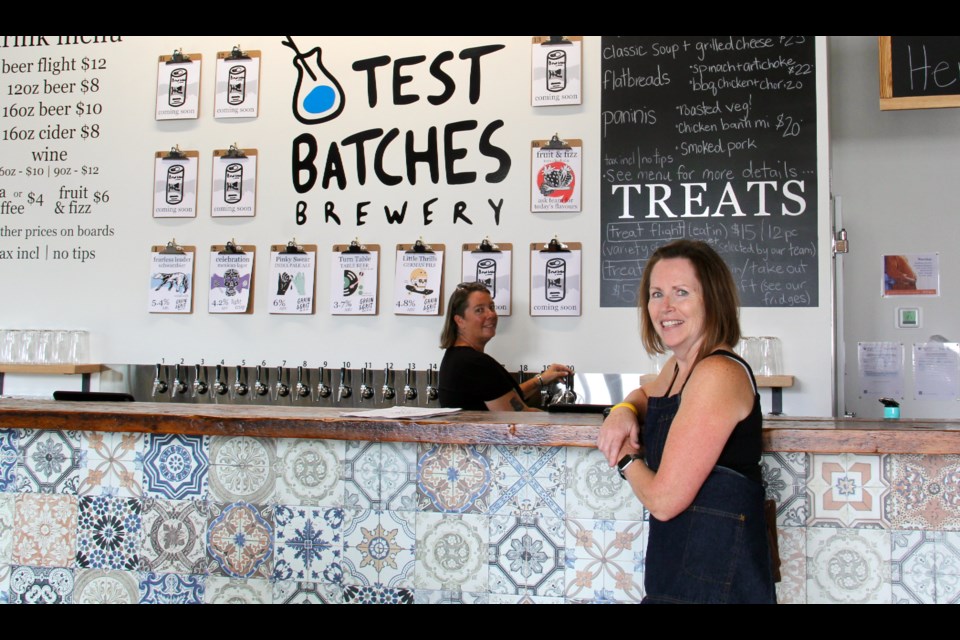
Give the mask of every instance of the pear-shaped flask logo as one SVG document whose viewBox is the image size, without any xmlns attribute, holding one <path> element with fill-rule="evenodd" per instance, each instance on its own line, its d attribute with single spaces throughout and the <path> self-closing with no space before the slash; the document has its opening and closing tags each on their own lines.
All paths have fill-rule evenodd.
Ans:
<svg viewBox="0 0 960 640">
<path fill-rule="evenodd" d="M 341 86 L 334 76 L 323 66 L 321 47 L 315 47 L 306 53 L 300 51 L 289 35 L 281 42 L 295 51 L 293 63 L 298 73 L 296 86 L 293 96 L 293 113 L 300 122 L 310 125 L 325 122 L 336 118 L 343 110 L 345 103 L 345 97 Z"/>
</svg>

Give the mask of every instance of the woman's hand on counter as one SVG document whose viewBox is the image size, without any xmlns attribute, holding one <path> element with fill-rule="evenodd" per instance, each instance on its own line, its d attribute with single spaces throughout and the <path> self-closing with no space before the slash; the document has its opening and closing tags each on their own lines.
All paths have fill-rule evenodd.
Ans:
<svg viewBox="0 0 960 640">
<path fill-rule="evenodd" d="M 640 449 L 640 425 L 646 410 L 646 395 L 641 388 L 629 395 L 625 402 L 615 405 L 601 426 L 597 441 L 597 447 L 605 457 L 612 468 L 622 456 L 620 452 L 625 447 L 629 446 L 636 450 Z"/>
</svg>

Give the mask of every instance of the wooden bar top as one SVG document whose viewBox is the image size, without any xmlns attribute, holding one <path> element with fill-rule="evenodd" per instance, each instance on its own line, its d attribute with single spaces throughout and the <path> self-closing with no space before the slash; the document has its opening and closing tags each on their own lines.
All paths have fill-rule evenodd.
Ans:
<svg viewBox="0 0 960 640">
<path fill-rule="evenodd" d="M 536 412 L 470 412 L 416 420 L 375 420 L 341 417 L 343 409 L 254 405 L 245 406 L 138 402 L 134 403 L 65 402 L 29 398 L 0 398 L 0 428 L 50 429 L 123 432 L 178 433 L 193 435 L 244 435 L 264 437 L 443 443 L 594 447 L 602 418 L 599 414 Z M 886 420 L 783 417 L 765 417 L 763 450 L 784 452 L 960 454 L 960 421 L 938 420 Z"/>
</svg>

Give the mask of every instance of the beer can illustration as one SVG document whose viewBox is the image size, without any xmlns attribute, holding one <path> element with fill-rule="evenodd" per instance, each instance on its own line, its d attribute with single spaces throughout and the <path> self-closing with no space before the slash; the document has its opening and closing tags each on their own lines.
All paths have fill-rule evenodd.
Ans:
<svg viewBox="0 0 960 640">
<path fill-rule="evenodd" d="M 238 163 L 230 163 L 225 170 L 224 195 L 224 201 L 229 204 L 236 204 L 242 199 L 243 166 Z"/>
<path fill-rule="evenodd" d="M 497 265 L 495 259 L 485 258 L 478 261 L 476 267 L 476 281 L 485 285 L 490 290 L 491 298 L 496 299 L 496 269 Z"/>
<path fill-rule="evenodd" d="M 566 263 L 564 259 L 560 258 L 555 258 L 547 261 L 545 271 L 545 297 L 548 302 L 557 302 L 562 301 L 565 297 L 565 279 Z"/>
<path fill-rule="evenodd" d="M 547 53 L 546 60 L 546 87 L 548 91 L 553 92 L 563 91 L 566 86 L 566 52 L 562 50 L 556 49 Z"/>
<path fill-rule="evenodd" d="M 245 96 L 245 84 L 246 68 L 241 65 L 237 65 L 230 68 L 228 75 L 227 103 L 231 105 L 238 105 L 244 102 Z"/>
<path fill-rule="evenodd" d="M 181 107 L 185 103 L 186 97 L 188 73 L 186 68 L 178 67 L 171 71 L 169 79 L 168 102 L 169 106 L 174 107 Z"/>
<path fill-rule="evenodd" d="M 183 198 L 184 174 L 185 173 L 184 166 L 179 164 L 175 164 L 168 167 L 166 178 L 166 203 L 170 205 L 176 205 L 181 203 Z"/>
</svg>

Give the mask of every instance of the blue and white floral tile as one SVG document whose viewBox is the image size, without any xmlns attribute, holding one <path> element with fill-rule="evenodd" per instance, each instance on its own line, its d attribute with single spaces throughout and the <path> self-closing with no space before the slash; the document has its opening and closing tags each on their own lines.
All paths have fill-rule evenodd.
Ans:
<svg viewBox="0 0 960 640">
<path fill-rule="evenodd" d="M 273 502 L 276 483 L 275 471 L 276 467 L 276 440 L 268 438 L 257 438 L 246 436 L 213 436 L 210 442 L 210 464 L 209 483 L 210 499 L 219 502 L 235 502 L 240 500 L 255 504 L 268 504 Z"/>
<path fill-rule="evenodd" d="M 24 430 L 19 433 L 17 453 L 16 487 L 18 493 L 57 493 L 71 495 L 77 495 L 80 482 L 80 431 L 40 430 Z"/>
<path fill-rule="evenodd" d="M 892 602 L 891 580 L 891 533 L 886 530 L 854 529 L 843 529 L 820 527 L 807 527 L 807 603 L 887 604 Z"/>
<path fill-rule="evenodd" d="M 942 532 L 932 532 L 895 530 L 891 532 L 891 583 L 893 603 L 902 604 L 936 604 L 937 579 L 938 577 L 936 548 L 938 540 L 942 539 Z"/>
<path fill-rule="evenodd" d="M 565 604 L 566 600 L 562 597 L 554 597 L 540 596 L 528 594 L 517 595 L 497 594 L 490 594 L 489 599 L 489 604 Z"/>
<path fill-rule="evenodd" d="M 0 492 L 12 492 L 16 491 L 16 473 L 19 430 L 15 429 L 0 429 Z"/>
<path fill-rule="evenodd" d="M 960 531 L 960 455 L 930 455 L 892 454 L 885 457 L 884 472 L 889 489 L 884 497 L 883 508 L 883 521 L 891 529 L 910 529 Z"/>
<path fill-rule="evenodd" d="M 886 487 L 882 479 L 881 455 L 840 454 L 836 455 L 812 454 L 810 487 L 812 495 L 812 506 L 810 522 L 811 526 L 878 528 L 882 526 L 881 508 Z"/>
<path fill-rule="evenodd" d="M 391 472 L 383 471 L 380 477 L 380 509 L 386 511 L 395 511 L 414 512 L 418 511 L 418 497 L 416 472 Z"/>
<path fill-rule="evenodd" d="M 139 574 L 139 603 L 144 604 L 200 604 L 204 603 L 205 581 L 205 576 L 188 574 L 144 572 Z"/>
<path fill-rule="evenodd" d="M 380 443 L 365 441 L 349 441 L 345 443 L 343 472 L 344 486 L 344 504 L 358 509 L 380 509 L 380 457 L 381 447 Z"/>
<path fill-rule="evenodd" d="M 778 536 L 779 554 L 781 562 L 781 581 L 776 584 L 776 589 L 778 602 L 782 604 L 804 604 L 806 600 L 807 577 L 806 566 L 806 529 L 802 527 L 778 527 Z"/>
<path fill-rule="evenodd" d="M 937 543 L 937 571 L 936 602 L 940 604 L 955 604 L 960 603 L 960 532 L 943 532 Z"/>
<path fill-rule="evenodd" d="M 411 442 L 383 442 L 380 446 L 380 460 L 379 467 L 382 473 L 392 473 L 405 475 L 414 481 L 416 477 L 418 453 L 418 444 Z"/>
<path fill-rule="evenodd" d="M 434 590 L 459 590 L 467 592 L 487 592 L 489 579 L 488 565 L 489 517 L 470 514 L 447 514 L 423 512 L 417 514 L 416 529 L 416 563 L 414 581 L 417 592 L 421 589 Z"/>
<path fill-rule="evenodd" d="M 108 495 L 122 497 L 143 497 L 143 470 L 142 465 L 146 436 L 142 434 L 111 432 L 83 432 L 81 438 L 82 465 L 80 472 L 79 495 Z"/>
<path fill-rule="evenodd" d="M 9 563 L 12 558 L 12 551 L 15 514 L 15 494 L 0 493 L 0 564 Z"/>
<path fill-rule="evenodd" d="M 618 520 L 643 520 L 644 516 L 643 506 L 633 493 L 629 485 L 619 475 L 615 467 L 611 468 L 602 454 L 595 448 L 576 448 L 567 448 L 566 496 L 566 517 L 571 518 Z"/>
<path fill-rule="evenodd" d="M 342 566 L 343 546 L 344 509 L 338 507 L 299 506 L 277 505 L 275 509 L 276 537 L 276 556 L 272 578 L 278 580 L 304 582 L 323 582 L 343 584 L 343 570 Z"/>
<path fill-rule="evenodd" d="M 276 490 L 275 499 L 276 504 L 340 507 L 344 504 L 344 486 L 343 477 L 344 441 L 325 440 L 281 439 L 277 440 Z"/>
<path fill-rule="evenodd" d="M 278 580 L 273 583 L 273 604 L 343 604 L 342 586 L 338 584 L 319 582 L 303 582 Z"/>
<path fill-rule="evenodd" d="M 348 585 L 343 587 L 343 603 L 348 604 L 415 604 L 415 593 L 412 589 L 388 587 L 378 583 L 364 586 Z"/>
<path fill-rule="evenodd" d="M 565 596 L 568 600 L 583 601 L 638 602 L 643 598 L 644 530 L 644 522 L 582 519 L 567 519 L 566 524 L 566 585 Z"/>
<path fill-rule="evenodd" d="M 766 498 L 775 500 L 777 505 L 777 526 L 801 527 L 806 525 L 810 512 L 809 505 L 810 497 L 806 487 L 809 470 L 810 455 L 802 452 L 773 452 L 762 454 L 762 473 L 766 491 Z"/>
<path fill-rule="evenodd" d="M 138 576 L 137 572 L 95 569 L 77 569 L 75 573 L 75 580 L 73 596 L 73 604 L 137 604 L 139 600 L 139 591 Z"/>
<path fill-rule="evenodd" d="M 139 499 L 104 496 L 83 496 L 79 498 L 76 565 L 81 568 L 92 569 L 137 570 L 140 565 L 140 555 L 143 532 L 141 516 L 142 504 Z"/>
<path fill-rule="evenodd" d="M 563 518 L 547 517 L 518 518 L 514 516 L 490 515 L 489 578 L 489 592 L 497 594 L 544 596 L 563 598 L 565 586 L 566 538 Z"/>
<path fill-rule="evenodd" d="M 77 535 L 77 497 L 72 495 L 57 495 L 25 493 L 15 496 L 12 563 L 37 567 L 73 567 L 75 558 Z"/>
<path fill-rule="evenodd" d="M 489 604 L 491 596 L 485 592 L 466 592 L 453 589 L 436 590 L 420 589 L 415 590 L 415 604 Z"/>
<path fill-rule="evenodd" d="M 492 483 L 489 500 L 489 513 L 530 518 L 539 516 L 563 518 L 566 499 L 566 449 L 558 447 L 518 447 L 496 446 L 491 456 Z"/>
<path fill-rule="evenodd" d="M 207 548 L 209 567 L 208 575 L 240 578 L 271 578 L 274 562 L 274 507 L 255 505 L 239 501 L 229 504 L 211 503 L 211 520 L 207 527 Z"/>
<path fill-rule="evenodd" d="M 364 597 L 372 597 L 372 593 L 385 589 L 404 589 L 412 593 L 414 582 L 417 514 L 413 512 L 394 512 L 369 510 L 357 515 L 350 522 L 344 533 L 344 548 L 343 563 L 344 585 L 375 589 Z M 345 599 L 350 595 L 345 590 Z"/>
<path fill-rule="evenodd" d="M 180 500 L 189 499 L 200 500 L 207 500 L 209 468 L 209 436 L 191 436 L 175 434 L 148 434 L 145 441 L 143 462 L 144 496 Z"/>
<path fill-rule="evenodd" d="M 261 579 L 242 580 L 230 578 L 207 576 L 204 593 L 204 602 L 208 604 L 273 604 L 273 587 L 269 580 Z"/>
<path fill-rule="evenodd" d="M 162 573 L 203 574 L 207 573 L 207 525 L 211 517 L 210 504 L 191 500 L 169 500 L 154 498 L 143 499 L 141 517 L 143 534 L 140 558 L 140 570 L 145 572 Z"/>
<path fill-rule="evenodd" d="M 489 457 L 490 445 L 464 445 L 437 444 L 433 445 L 420 445 L 417 466 L 417 487 L 419 507 L 421 511 L 480 514 L 487 512 L 492 479 Z"/>
<path fill-rule="evenodd" d="M 9 582 L 11 570 L 11 565 L 4 563 L 0 563 L 0 604 L 8 604 L 10 595 L 9 590 Z"/>
<path fill-rule="evenodd" d="M 73 602 L 74 578 L 72 569 L 56 567 L 12 566 L 9 582 L 9 603 L 14 604 L 69 604 Z"/>
</svg>

